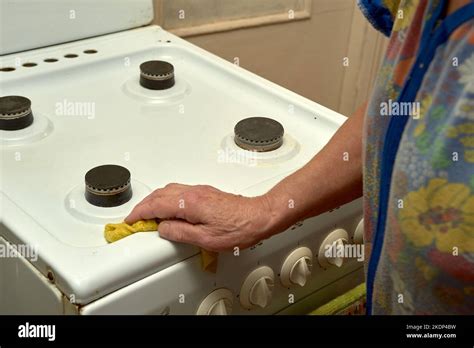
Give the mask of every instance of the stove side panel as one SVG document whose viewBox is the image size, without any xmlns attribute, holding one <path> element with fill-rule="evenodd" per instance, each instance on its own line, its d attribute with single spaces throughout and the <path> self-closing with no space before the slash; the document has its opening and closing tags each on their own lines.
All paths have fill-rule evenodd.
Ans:
<svg viewBox="0 0 474 348">
<path fill-rule="evenodd" d="M 20 250 L 20 246 L 9 243 L 4 238 L 0 237 L 0 315 L 59 315 L 64 314 L 62 298 L 62 293 L 52 284 L 34 267 L 30 263 L 26 258 L 16 252 Z"/>
</svg>

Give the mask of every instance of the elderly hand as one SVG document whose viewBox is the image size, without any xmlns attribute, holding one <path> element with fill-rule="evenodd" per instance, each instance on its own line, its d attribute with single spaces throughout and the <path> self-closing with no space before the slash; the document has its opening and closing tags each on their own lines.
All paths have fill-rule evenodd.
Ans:
<svg viewBox="0 0 474 348">
<path fill-rule="evenodd" d="M 210 186 L 193 186 L 178 184 L 169 184 L 164 188 L 156 190 L 139 203 L 125 220 L 129 224 L 144 219 L 158 218 L 166 221 L 160 223 L 159 232 L 161 237 L 174 241 L 193 244 L 210 251 L 221 251 L 228 250 L 238 247 L 242 249 L 249 247 L 268 237 L 273 233 L 271 207 L 268 199 L 265 195 L 251 198 L 226 193 Z"/>
</svg>

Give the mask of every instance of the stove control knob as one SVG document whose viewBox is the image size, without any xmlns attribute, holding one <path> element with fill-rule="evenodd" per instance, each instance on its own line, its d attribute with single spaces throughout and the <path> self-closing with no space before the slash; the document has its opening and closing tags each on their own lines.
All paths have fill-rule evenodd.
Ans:
<svg viewBox="0 0 474 348">
<path fill-rule="evenodd" d="M 353 239 L 355 244 L 363 244 L 364 226 L 364 219 L 361 219 L 354 233 Z"/>
<path fill-rule="evenodd" d="M 231 314 L 232 310 L 233 302 L 233 295 L 231 291 L 225 288 L 221 288 L 214 291 L 207 296 L 201 303 L 196 313 L 198 315 L 224 315 Z"/>
<path fill-rule="evenodd" d="M 311 250 L 306 247 L 301 247 L 292 251 L 285 260 L 282 266 L 280 273 L 280 279 L 282 283 L 285 287 L 289 287 L 293 285 L 305 286 L 307 282 L 311 276 L 312 262 L 313 255 Z"/>
<path fill-rule="evenodd" d="M 220 300 L 212 305 L 208 312 L 209 315 L 226 315 L 231 312 L 232 308 L 231 307 L 232 304 L 227 301 L 228 300 L 221 299 Z"/>
<path fill-rule="evenodd" d="M 320 247 L 318 257 L 319 264 L 324 268 L 328 268 L 333 266 L 340 267 L 343 265 L 345 254 L 345 246 L 348 242 L 349 238 L 347 231 L 343 229 L 337 229 L 333 231 L 325 238 Z"/>
<path fill-rule="evenodd" d="M 347 240 L 342 238 L 338 239 L 332 243 L 331 248 L 331 255 L 327 257 L 326 258 L 328 262 L 332 265 L 337 267 L 341 267 L 344 261 L 344 252 L 343 252 L 345 244 L 347 244 Z"/>
<path fill-rule="evenodd" d="M 274 285 L 274 272 L 269 266 L 263 266 L 256 269 L 249 274 L 242 285 L 240 293 L 240 301 L 243 308 L 252 309 L 256 307 L 265 308 L 270 304 Z"/>
</svg>

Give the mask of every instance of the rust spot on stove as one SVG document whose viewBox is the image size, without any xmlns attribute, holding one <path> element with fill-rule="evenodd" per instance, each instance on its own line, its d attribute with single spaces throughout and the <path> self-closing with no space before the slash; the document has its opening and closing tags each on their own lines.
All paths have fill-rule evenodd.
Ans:
<svg viewBox="0 0 474 348">
<path fill-rule="evenodd" d="M 48 280 L 52 283 L 55 283 L 55 278 L 54 274 L 52 270 L 48 270 L 47 276 Z"/>
<path fill-rule="evenodd" d="M 63 314 L 68 315 L 78 315 L 82 314 L 83 309 L 83 305 L 74 303 L 72 302 L 71 301 L 69 296 L 63 293 L 62 299 L 63 307 Z"/>
</svg>

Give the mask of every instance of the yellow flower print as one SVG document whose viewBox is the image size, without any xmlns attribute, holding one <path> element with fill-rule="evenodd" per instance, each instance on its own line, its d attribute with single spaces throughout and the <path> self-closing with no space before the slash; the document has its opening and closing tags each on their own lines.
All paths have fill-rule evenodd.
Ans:
<svg viewBox="0 0 474 348">
<path fill-rule="evenodd" d="M 470 163 L 474 163 L 474 150 L 465 150 L 464 157 L 465 161 Z"/>
<path fill-rule="evenodd" d="M 396 15 L 396 13 L 400 4 L 400 1 L 386 0 L 384 0 L 383 3 L 384 6 L 389 10 L 393 17 L 397 16 Z"/>
<path fill-rule="evenodd" d="M 470 122 L 466 123 L 464 123 L 448 128 L 446 132 L 446 135 L 451 138 L 455 138 L 462 134 L 474 134 L 474 123 Z"/>
<path fill-rule="evenodd" d="M 414 136 L 417 137 L 421 135 L 425 130 L 426 129 L 426 125 L 425 123 L 421 123 L 417 125 L 414 130 Z"/>
<path fill-rule="evenodd" d="M 459 142 L 465 147 L 464 154 L 464 160 L 469 163 L 474 163 L 474 149 L 471 148 L 474 147 L 474 122 L 466 122 L 468 123 L 463 123 L 456 126 L 449 127 L 446 131 L 446 136 L 450 138 L 458 138 Z"/>
<path fill-rule="evenodd" d="M 455 116 L 460 118 L 463 119 L 467 119 L 471 121 L 471 123 L 474 119 L 474 99 L 470 98 L 469 95 L 460 98 L 456 104 L 454 110 Z"/>
<path fill-rule="evenodd" d="M 385 90 L 388 99 L 396 100 L 398 95 L 398 94 L 394 87 L 393 83 L 389 83 L 393 80 L 393 75 L 394 65 L 389 62 L 385 62 L 381 67 L 378 74 L 377 79 L 377 88 Z"/>
<path fill-rule="evenodd" d="M 467 136 L 463 138 L 459 141 L 466 147 L 474 147 L 474 136 Z"/>
<path fill-rule="evenodd" d="M 427 95 L 426 97 L 422 99 L 420 108 L 419 113 L 419 117 L 418 121 L 422 120 L 427 113 L 432 103 L 433 99 L 431 95 Z M 414 130 L 414 136 L 417 137 L 423 133 L 426 127 L 425 123 L 420 122 L 416 127 Z"/>
<path fill-rule="evenodd" d="M 433 99 L 432 95 L 426 95 L 425 98 L 422 99 L 420 109 L 420 118 L 422 119 L 426 114 L 431 106 Z"/>
<path fill-rule="evenodd" d="M 417 267 L 421 272 L 422 273 L 425 280 L 430 281 L 437 273 L 437 269 L 436 269 L 432 267 L 420 257 L 415 258 L 415 264 Z"/>
<path fill-rule="evenodd" d="M 401 229 L 411 243 L 417 247 L 430 246 L 434 241 L 438 251 L 452 253 L 455 247 L 459 253 L 474 252 L 474 196 L 466 185 L 459 183 L 449 183 L 446 179 L 435 178 L 430 180 L 427 186 L 407 194 L 404 199 L 404 208 L 400 209 L 398 213 Z"/>
<path fill-rule="evenodd" d="M 397 11 L 391 11 L 394 16 L 395 21 L 393 27 L 393 32 L 397 32 L 401 30 L 405 29 L 411 24 L 418 5 L 418 2 L 408 0 L 403 8 L 402 8 Z M 386 0 L 384 3 L 387 4 Z"/>
</svg>

